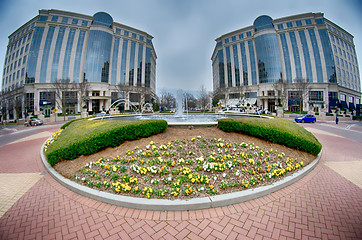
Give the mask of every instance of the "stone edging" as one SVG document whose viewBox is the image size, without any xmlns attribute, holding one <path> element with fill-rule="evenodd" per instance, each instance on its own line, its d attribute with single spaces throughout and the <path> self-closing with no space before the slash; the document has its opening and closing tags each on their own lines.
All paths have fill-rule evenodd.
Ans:
<svg viewBox="0 0 362 240">
<path fill-rule="evenodd" d="M 68 189 L 86 197 L 106 203 L 123 207 L 130 208 L 147 210 L 170 211 L 195 210 L 227 206 L 243 202 L 264 196 L 279 190 L 296 182 L 312 171 L 319 161 L 322 154 L 322 150 L 318 155 L 314 161 L 297 172 L 291 175 L 286 177 L 281 180 L 270 185 L 255 188 L 232 193 L 201 198 L 196 198 L 188 200 L 177 200 L 155 199 L 150 199 L 131 197 L 118 195 L 89 188 L 85 186 L 76 183 L 64 177 L 53 169 L 47 160 L 43 150 L 44 149 L 45 141 L 40 152 L 42 161 L 49 174 L 62 185 Z"/>
</svg>

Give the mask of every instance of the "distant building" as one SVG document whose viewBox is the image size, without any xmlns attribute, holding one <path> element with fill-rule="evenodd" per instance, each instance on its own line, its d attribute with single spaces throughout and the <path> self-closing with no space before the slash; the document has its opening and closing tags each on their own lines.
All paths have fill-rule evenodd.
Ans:
<svg viewBox="0 0 362 240">
<path fill-rule="evenodd" d="M 96 113 L 107 109 L 115 101 L 121 98 L 125 99 L 123 106 L 127 110 L 130 104 L 138 105 L 147 102 L 155 95 L 156 67 L 156 54 L 152 42 L 152 36 L 140 30 L 114 22 L 110 15 L 101 11 L 92 16 L 57 10 L 40 10 L 38 15 L 13 32 L 9 37 L 2 78 L 1 105 L 1 120 L 23 119 L 28 114 L 40 114 L 49 115 L 55 108 L 58 112 L 79 113 L 83 109 L 91 113 Z M 55 82 L 63 82 L 56 86 Z M 64 91 L 59 93 L 59 89 Z M 63 109 L 62 101 L 65 105 Z"/>
<path fill-rule="evenodd" d="M 216 39 L 216 45 L 212 55 L 213 82 L 214 96 L 224 101 L 230 99 L 243 99 L 250 103 L 274 112 L 278 104 L 285 109 L 296 111 L 302 106 L 304 111 L 327 111 L 335 107 L 353 110 L 361 104 L 361 83 L 356 53 L 352 35 L 334 23 L 324 17 L 323 13 L 308 13 L 275 19 L 265 15 L 256 18 L 253 25 L 223 35 Z"/>
</svg>

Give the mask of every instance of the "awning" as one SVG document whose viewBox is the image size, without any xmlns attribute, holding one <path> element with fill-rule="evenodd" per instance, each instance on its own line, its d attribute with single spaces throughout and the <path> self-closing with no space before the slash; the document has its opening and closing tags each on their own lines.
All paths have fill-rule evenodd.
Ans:
<svg viewBox="0 0 362 240">
<path fill-rule="evenodd" d="M 356 109 L 354 103 L 349 102 L 349 109 L 351 110 L 355 110 Z"/>
<path fill-rule="evenodd" d="M 338 99 L 329 99 L 329 107 L 338 107 L 339 103 Z"/>
<path fill-rule="evenodd" d="M 348 106 L 346 101 L 341 101 L 340 104 L 341 102 L 341 107 L 344 109 L 348 109 Z"/>
</svg>

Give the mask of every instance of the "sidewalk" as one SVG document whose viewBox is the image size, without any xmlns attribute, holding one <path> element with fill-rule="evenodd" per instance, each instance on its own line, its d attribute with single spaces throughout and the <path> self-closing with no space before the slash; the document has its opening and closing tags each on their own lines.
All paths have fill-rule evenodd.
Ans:
<svg viewBox="0 0 362 240">
<path fill-rule="evenodd" d="M 323 143 L 323 153 L 321 161 L 314 170 L 301 180 L 281 190 L 260 198 L 242 203 L 219 208 L 191 211 L 149 211 L 124 208 L 99 202 L 79 195 L 63 187 L 48 174 L 44 174 L 44 168 L 40 161 L 39 152 L 40 147 L 46 138 L 42 137 L 29 141 L 10 144 L 0 147 L 0 176 L 3 181 L 0 190 L 3 197 L 7 185 L 14 179 L 16 184 L 11 188 L 20 191 L 15 202 L 4 214 L 0 219 L 0 239 L 190 239 L 194 240 L 201 239 L 362 239 L 362 189 L 358 186 L 328 166 L 328 163 L 345 161 L 348 166 L 350 157 L 361 162 L 360 151 L 361 144 L 348 139 L 326 134 L 316 131 L 315 135 Z M 31 179 L 26 185 L 31 187 L 25 191 L 18 176 L 25 176 Z"/>
</svg>

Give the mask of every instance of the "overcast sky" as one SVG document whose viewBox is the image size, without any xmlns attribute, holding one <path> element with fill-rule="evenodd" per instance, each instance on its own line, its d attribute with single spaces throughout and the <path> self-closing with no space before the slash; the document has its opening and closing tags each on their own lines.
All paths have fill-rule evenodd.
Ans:
<svg viewBox="0 0 362 240">
<path fill-rule="evenodd" d="M 207 90 L 212 90 L 212 76 L 211 57 L 215 44 L 215 39 L 226 33 L 252 25 L 255 19 L 261 15 L 268 15 L 274 19 L 287 16 L 309 12 L 323 12 L 325 17 L 343 28 L 354 36 L 354 41 L 361 71 L 362 51 L 362 0 L 304 0 L 300 1 L 282 0 L 275 1 L 271 0 L 128 0 L 19 0 L 0 0 L 0 15 L 2 19 L 0 23 L 0 65 L 2 70 L 8 41 L 8 36 L 18 28 L 38 14 L 38 9 L 56 9 L 91 15 L 100 11 L 108 12 L 112 17 L 114 21 L 145 31 L 154 37 L 153 42 L 157 55 L 156 77 L 157 89 L 168 88 L 190 90 L 198 90 L 203 84 Z"/>
</svg>

